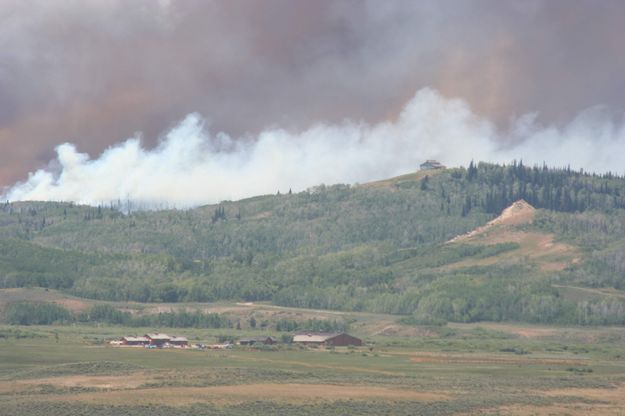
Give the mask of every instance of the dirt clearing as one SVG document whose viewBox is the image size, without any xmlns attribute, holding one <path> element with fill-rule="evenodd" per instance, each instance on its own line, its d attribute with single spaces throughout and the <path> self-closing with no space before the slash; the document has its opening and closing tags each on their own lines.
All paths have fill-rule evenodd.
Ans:
<svg viewBox="0 0 625 416">
<path fill-rule="evenodd" d="M 90 388 L 113 389 L 123 389 L 136 388 L 150 381 L 150 376 L 146 374 L 132 374 L 134 375 L 114 376 L 93 376 L 83 375 L 43 378 L 39 379 L 17 381 L 16 384 L 33 385 L 49 384 L 58 387 L 81 387 Z"/>
<path fill-rule="evenodd" d="M 479 236 L 486 234 L 494 228 L 498 226 L 506 226 L 530 224 L 532 223 L 534 218 L 536 209 L 524 200 L 518 200 L 510 206 L 502 211 L 500 215 L 483 226 L 479 227 L 474 230 L 462 235 L 456 237 L 448 241 L 448 243 L 461 242 L 467 242 Z"/>
</svg>

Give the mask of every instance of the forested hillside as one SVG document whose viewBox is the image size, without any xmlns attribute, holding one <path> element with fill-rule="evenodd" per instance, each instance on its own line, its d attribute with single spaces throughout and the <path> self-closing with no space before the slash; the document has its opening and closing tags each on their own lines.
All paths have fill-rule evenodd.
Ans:
<svg viewBox="0 0 625 416">
<path fill-rule="evenodd" d="M 504 166 L 473 162 L 468 168 L 420 172 L 370 184 L 321 186 L 303 192 L 262 196 L 187 210 L 121 211 L 119 201 L 92 208 L 65 203 L 5 203 L 0 210 L 0 287 L 39 286 L 60 289 L 74 295 L 96 299 L 150 302 L 210 301 L 228 299 L 271 302 L 287 306 L 384 312 L 406 315 L 406 321 L 432 323 L 444 321 L 519 320 L 534 322 L 625 323 L 625 269 L 625 179 L 612 175 L 595 175 L 576 171 L 524 166 L 520 163 Z M 565 254 L 554 251 L 547 260 L 534 255 L 527 239 L 490 240 L 486 237 L 478 242 L 445 244 L 451 239 L 486 223 L 519 198 L 538 208 L 532 222 L 516 225 L 512 233 L 530 232 L 574 247 Z"/>
</svg>

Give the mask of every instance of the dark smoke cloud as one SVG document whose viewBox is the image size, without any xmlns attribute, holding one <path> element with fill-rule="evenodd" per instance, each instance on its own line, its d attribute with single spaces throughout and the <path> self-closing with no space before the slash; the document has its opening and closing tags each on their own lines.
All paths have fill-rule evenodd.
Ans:
<svg viewBox="0 0 625 416">
<path fill-rule="evenodd" d="M 625 105 L 625 25 L 625 2 L 605 0 L 498 1 L 398 1 L 187 0 L 57 0 L 1 0 L 0 5 L 0 186 L 8 185 L 52 160 L 55 146 L 68 140 L 92 156 L 141 130 L 145 147 L 155 146 L 159 136 L 192 111 L 206 117 L 212 131 L 227 131 L 232 137 L 255 136 L 268 127 L 278 126 L 292 132 L 302 131 L 317 123 L 340 124 L 345 118 L 377 123 L 395 119 L 418 89 L 430 86 L 449 97 L 463 97 L 475 112 L 504 128 L 523 114 L 535 112 L 540 123 L 567 125 L 580 110 L 599 104 L 611 109 L 619 117 Z M 516 140 L 502 134 L 501 140 Z"/>
</svg>

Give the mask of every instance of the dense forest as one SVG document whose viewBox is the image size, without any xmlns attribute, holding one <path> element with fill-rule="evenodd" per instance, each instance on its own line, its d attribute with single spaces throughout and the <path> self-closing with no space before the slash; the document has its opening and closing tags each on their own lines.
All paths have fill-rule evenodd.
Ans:
<svg viewBox="0 0 625 416">
<path fill-rule="evenodd" d="M 597 175 L 565 168 L 529 167 L 517 162 L 510 165 L 471 163 L 468 168 L 424 171 L 370 184 L 321 186 L 297 193 L 269 195 L 186 210 L 132 211 L 116 202 L 96 207 L 51 202 L 7 203 L 0 206 L 0 288 L 37 286 L 58 289 L 77 296 L 103 300 L 129 300 L 143 302 L 209 302 L 219 300 L 267 301 L 286 306 L 380 312 L 404 315 L 410 322 L 433 323 L 448 321 L 511 320 L 589 324 L 625 324 L 625 273 L 625 178 L 611 174 Z M 444 244 L 449 240 L 486 223 L 519 198 L 538 208 L 534 222 L 524 228 L 551 235 L 578 248 L 581 260 L 559 270 L 543 270 L 527 258 L 516 258 L 510 254 L 520 249 L 514 242 L 486 244 Z M 489 258 L 502 260 L 464 267 L 449 266 Z"/>
</svg>

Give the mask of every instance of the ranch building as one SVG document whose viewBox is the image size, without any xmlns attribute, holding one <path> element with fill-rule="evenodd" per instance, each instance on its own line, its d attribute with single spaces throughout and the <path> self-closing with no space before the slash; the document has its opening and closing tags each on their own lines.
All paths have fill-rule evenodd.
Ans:
<svg viewBox="0 0 625 416">
<path fill-rule="evenodd" d="M 293 337 L 293 343 L 304 344 L 302 345 L 345 346 L 359 346 L 363 345 L 363 341 L 360 339 L 345 333 L 301 333 L 303 334 L 298 334 Z"/>
<path fill-rule="evenodd" d="M 132 346 L 144 346 L 149 344 L 150 340 L 146 337 L 125 336 L 121 340 L 121 345 Z"/>
<path fill-rule="evenodd" d="M 169 340 L 169 344 L 173 346 L 182 347 L 188 347 L 188 339 L 185 337 L 172 336 Z"/>
<path fill-rule="evenodd" d="M 257 344 L 270 345 L 276 344 L 278 340 L 274 338 L 269 336 L 259 336 L 257 337 L 249 337 L 241 338 L 239 341 L 239 345 L 249 345 L 249 346 Z"/>
<path fill-rule="evenodd" d="M 165 344 L 170 342 L 171 337 L 169 335 L 161 333 L 149 333 L 151 334 L 146 334 L 145 336 L 149 341 L 149 345 L 152 345 L 160 348 L 164 346 Z"/>
</svg>

